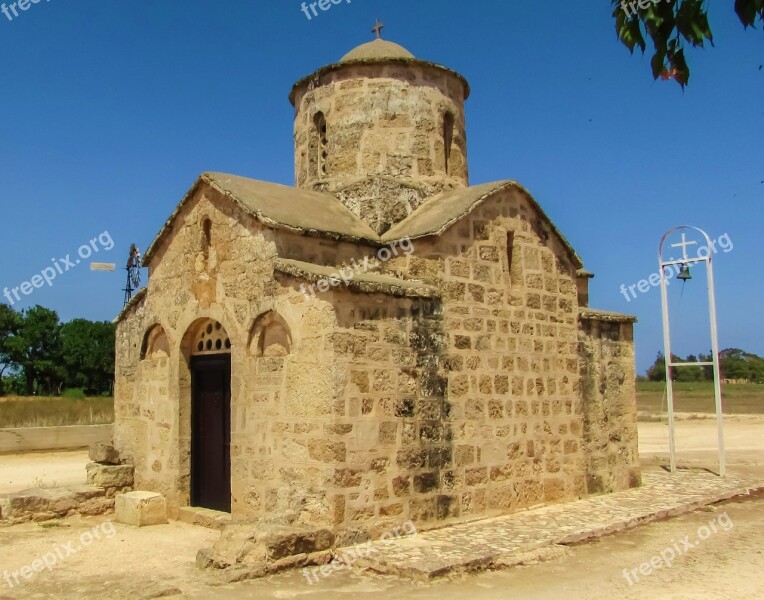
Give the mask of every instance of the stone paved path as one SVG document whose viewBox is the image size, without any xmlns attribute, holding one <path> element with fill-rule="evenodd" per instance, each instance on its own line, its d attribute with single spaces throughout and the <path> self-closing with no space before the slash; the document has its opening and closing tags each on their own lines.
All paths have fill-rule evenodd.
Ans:
<svg viewBox="0 0 764 600">
<path fill-rule="evenodd" d="M 704 471 L 679 471 L 673 476 L 665 472 L 643 474 L 643 486 L 637 489 L 589 498 L 570 503 L 538 508 L 506 516 L 419 533 L 412 537 L 392 542 L 378 541 L 371 544 L 374 552 L 356 562 L 357 566 L 366 567 L 378 572 L 403 576 L 425 581 L 448 573 L 484 569 L 492 566 L 518 564 L 531 553 L 558 544 L 568 544 L 630 528 L 639 524 L 685 513 L 735 496 L 744 495 L 764 488 L 764 481 L 720 477 Z M 336 555 L 342 556 L 344 550 L 338 550 Z"/>
</svg>

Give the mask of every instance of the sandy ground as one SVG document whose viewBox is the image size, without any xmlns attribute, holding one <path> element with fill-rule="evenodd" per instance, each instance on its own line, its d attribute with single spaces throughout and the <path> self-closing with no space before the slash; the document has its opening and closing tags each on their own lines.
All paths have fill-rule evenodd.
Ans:
<svg viewBox="0 0 764 600">
<path fill-rule="evenodd" d="M 724 417 L 724 430 L 725 460 L 729 471 L 743 475 L 764 477 L 764 415 L 734 415 Z M 675 433 L 677 465 L 707 468 L 715 473 L 719 473 L 718 435 L 715 415 L 680 415 L 675 424 Z M 669 436 L 667 424 L 658 422 L 639 422 L 639 439 L 640 457 L 643 465 L 669 465 Z"/>
<path fill-rule="evenodd" d="M 219 533 L 178 523 L 139 530 L 106 522 L 106 518 L 68 519 L 51 528 L 33 524 L 0 529 L 0 598 L 131 598 L 170 596 L 204 599 L 335 599 L 362 595 L 370 599 L 415 600 L 499 599 L 560 600 L 635 599 L 650 598 L 683 600 L 764 598 L 764 495 L 742 501 L 733 501 L 587 543 L 561 549 L 546 562 L 500 571 L 458 576 L 426 584 L 359 572 L 339 572 L 311 586 L 299 571 L 253 581 L 227 585 L 194 567 L 195 551 L 214 542 Z M 729 473 L 764 476 L 764 417 L 740 417 L 726 420 Z M 716 468 L 716 427 L 713 419 L 679 420 L 677 434 L 680 464 Z M 640 445 L 646 469 L 668 457 L 666 426 L 658 422 L 640 423 Z M 676 559 L 672 567 L 660 569 L 636 581 L 632 571 L 683 539 L 686 535 L 699 542 Z M 14 584 L 12 572 L 57 549 L 65 556 L 48 570 Z M 732 527 L 699 541 L 698 529 L 725 514 Z M 25 478 L 40 476 L 31 462 L 17 471 Z M 76 453 L 67 453 L 59 459 L 73 468 Z M 0 473 L 11 472 L 12 463 L 0 458 Z M 100 537 L 86 547 L 79 547 L 96 531 Z M 22 467 L 29 457 L 13 459 Z M 11 587 L 3 571 L 9 570 Z M 630 574 L 631 584 L 624 575 L 624 569 Z"/>
<path fill-rule="evenodd" d="M 48 487 L 78 485 L 84 484 L 86 477 L 85 467 L 88 461 L 88 451 L 74 451 L 68 452 L 30 453 L 18 455 L 0 455 L 0 494 L 14 492 L 35 487 Z"/>
</svg>

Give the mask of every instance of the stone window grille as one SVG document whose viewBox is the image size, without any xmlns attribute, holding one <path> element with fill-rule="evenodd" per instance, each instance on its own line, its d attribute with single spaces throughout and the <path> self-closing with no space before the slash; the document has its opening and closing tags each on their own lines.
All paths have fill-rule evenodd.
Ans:
<svg viewBox="0 0 764 600">
<path fill-rule="evenodd" d="M 225 330 L 220 323 L 212 320 L 209 320 L 202 325 L 196 334 L 192 348 L 192 355 L 204 355 L 230 353 L 231 348 L 231 342 Z"/>
</svg>

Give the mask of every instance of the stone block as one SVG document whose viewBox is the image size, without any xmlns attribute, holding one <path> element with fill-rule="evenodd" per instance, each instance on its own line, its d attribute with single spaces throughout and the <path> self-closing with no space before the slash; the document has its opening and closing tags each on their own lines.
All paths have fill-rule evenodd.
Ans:
<svg viewBox="0 0 764 600">
<path fill-rule="evenodd" d="M 119 523 L 139 527 L 167 524 L 167 510 L 165 498 L 160 493 L 136 491 L 117 496 L 115 504 L 115 520 Z"/>
<path fill-rule="evenodd" d="M 105 494 L 102 488 L 88 486 L 70 486 L 72 487 L 31 489 L 9 494 L 0 495 L 0 520 L 42 520 L 65 516 L 72 511 L 81 512 L 84 506 L 86 514 L 99 514 L 109 509 L 108 502 L 104 499 Z"/>
<path fill-rule="evenodd" d="M 93 486 L 104 488 L 123 488 L 132 486 L 134 478 L 134 467 L 130 465 L 106 465 L 93 462 L 88 464 L 86 468 L 87 472 L 87 484 Z"/>
<path fill-rule="evenodd" d="M 199 507 L 181 507 L 178 511 L 178 521 L 217 530 L 222 530 L 225 526 L 231 522 L 231 514 Z"/>
<path fill-rule="evenodd" d="M 120 465 L 120 459 L 118 451 L 112 445 L 101 442 L 93 443 L 89 448 L 89 457 L 92 462 L 110 465 Z"/>
</svg>

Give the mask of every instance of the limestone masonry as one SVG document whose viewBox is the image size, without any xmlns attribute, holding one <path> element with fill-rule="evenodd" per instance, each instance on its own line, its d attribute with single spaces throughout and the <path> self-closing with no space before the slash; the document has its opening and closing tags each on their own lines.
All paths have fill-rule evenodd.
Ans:
<svg viewBox="0 0 764 600">
<path fill-rule="evenodd" d="M 321 533 L 315 549 L 372 538 L 410 519 L 422 530 L 448 522 L 470 520 L 639 486 L 632 317 L 588 307 L 588 278 L 578 255 L 528 192 L 513 180 L 469 187 L 464 106 L 470 88 L 461 74 L 416 58 L 399 46 L 378 38 L 296 83 L 289 97 L 295 107 L 295 188 L 219 173 L 203 173 L 177 207 L 144 256 L 150 283 L 118 316 L 115 444 L 122 463 L 134 465 L 134 489 L 162 493 L 171 518 L 188 505 L 232 512 L 230 543 L 245 521 Z M 408 238 L 415 249 L 376 263 L 375 269 L 309 297 L 300 288 Z M 218 547 L 209 560 L 223 566 L 248 560 L 245 550 L 231 556 Z"/>
</svg>

